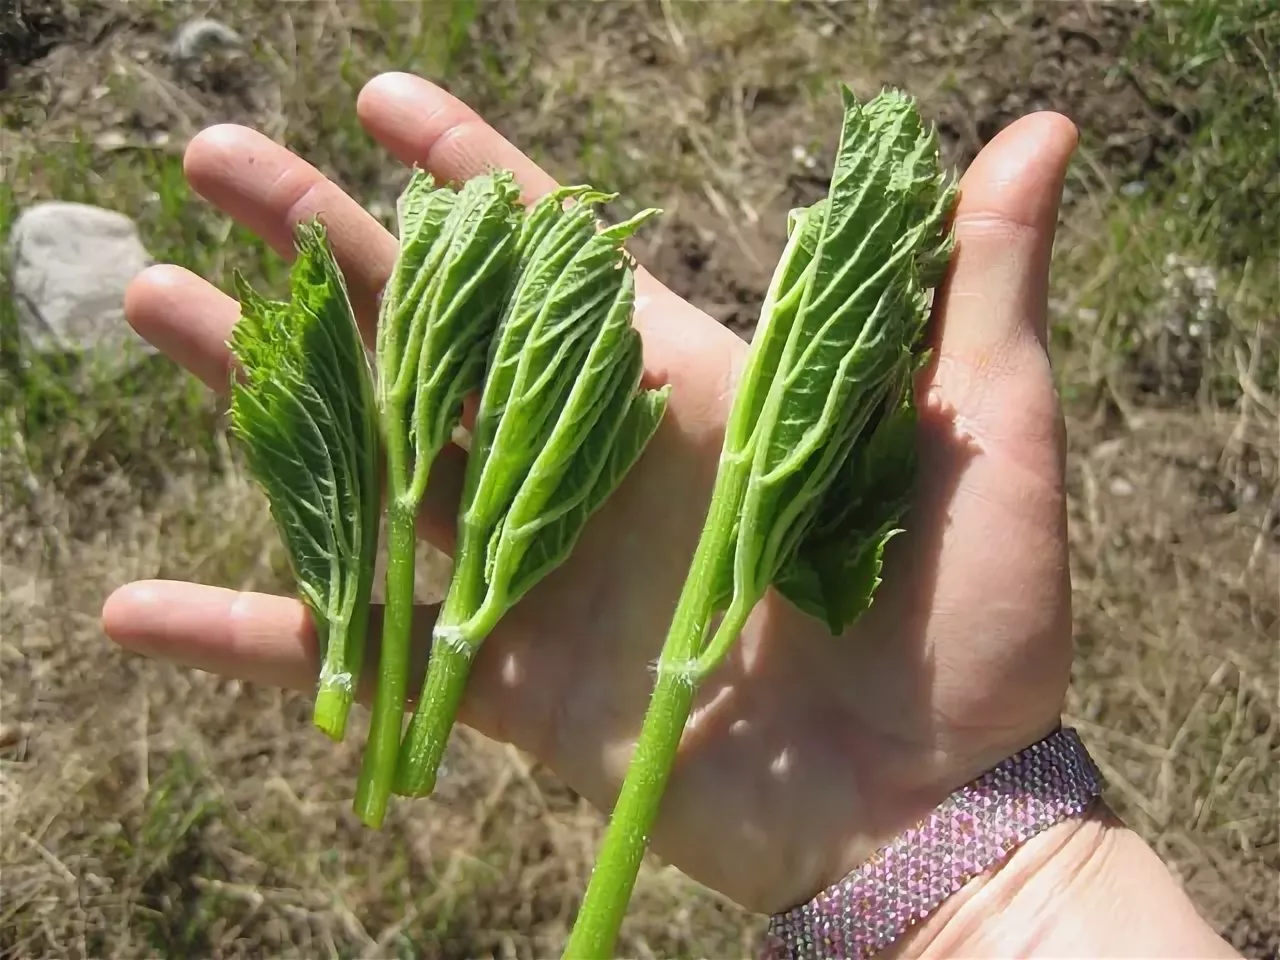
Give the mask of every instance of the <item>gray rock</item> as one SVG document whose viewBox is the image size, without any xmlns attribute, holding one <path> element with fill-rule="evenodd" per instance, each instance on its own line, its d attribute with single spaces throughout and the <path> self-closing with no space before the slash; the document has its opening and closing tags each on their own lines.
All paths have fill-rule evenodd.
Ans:
<svg viewBox="0 0 1280 960">
<path fill-rule="evenodd" d="M 46 202 L 23 211 L 11 231 L 9 252 L 21 347 L 41 355 L 76 353 L 117 372 L 133 365 L 143 354 L 155 352 L 130 328 L 124 317 L 123 296 L 129 281 L 153 262 L 130 218 L 119 213 L 89 205 L 65 202 Z"/>
</svg>

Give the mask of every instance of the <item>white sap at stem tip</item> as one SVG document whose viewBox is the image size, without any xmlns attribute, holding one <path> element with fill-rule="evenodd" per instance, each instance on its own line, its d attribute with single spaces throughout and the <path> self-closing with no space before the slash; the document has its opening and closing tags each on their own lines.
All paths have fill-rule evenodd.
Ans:
<svg viewBox="0 0 1280 960">
<path fill-rule="evenodd" d="M 328 689 L 339 689 L 345 692 L 350 692 L 353 687 L 353 677 L 351 673 L 344 671 L 334 671 L 328 665 L 324 665 L 321 670 L 320 679 L 321 686 Z"/>
<path fill-rule="evenodd" d="M 689 659 L 679 662 L 673 661 L 663 662 L 660 658 L 655 665 L 655 672 L 694 685 L 698 678 L 698 663 L 696 659 Z"/>
</svg>

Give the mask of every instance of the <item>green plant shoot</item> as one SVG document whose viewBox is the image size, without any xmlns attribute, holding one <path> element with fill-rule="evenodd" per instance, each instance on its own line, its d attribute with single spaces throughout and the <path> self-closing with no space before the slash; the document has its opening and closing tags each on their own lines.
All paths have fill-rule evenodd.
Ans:
<svg viewBox="0 0 1280 960">
<path fill-rule="evenodd" d="M 354 809 L 366 824 L 380 827 L 392 790 L 406 704 L 415 580 L 416 518 L 433 462 L 452 437 L 461 417 L 464 397 L 480 391 L 489 344 L 508 289 L 520 226 L 519 191 L 510 172 L 501 171 L 473 178 L 457 190 L 437 186 L 428 174 L 417 170 L 398 201 L 399 254 L 382 296 L 376 347 L 378 412 L 386 451 L 387 539 L 386 608 L 370 728 Z"/>
<path fill-rule="evenodd" d="M 698 686 L 720 665 L 769 585 L 840 634 L 870 603 L 878 582 L 885 543 L 900 527 L 915 473 L 913 379 L 928 313 L 929 289 L 939 281 L 953 245 L 947 222 L 957 190 L 941 169 L 935 132 L 925 128 L 912 98 L 885 90 L 864 106 L 844 87 L 844 121 L 828 195 L 813 206 L 790 213 L 788 242 L 772 280 L 729 420 L 707 518 L 660 657 L 652 699 L 565 957 L 610 957 Z"/>
<path fill-rule="evenodd" d="M 664 414 L 668 389 L 639 390 L 643 370 L 641 340 L 631 323 L 634 305 L 634 271 L 621 246 L 656 210 L 645 211 L 615 226 L 599 230 L 594 207 L 613 198 L 584 186 L 559 190 L 536 203 L 524 218 L 518 239 L 516 278 L 494 341 L 471 442 L 459 518 L 454 573 L 433 633 L 433 645 L 423 690 L 399 756 L 396 792 L 418 797 L 431 793 L 475 653 L 504 615 L 530 588 L 568 557 L 588 519 L 614 490 L 644 450 Z"/>
<path fill-rule="evenodd" d="M 231 390 L 231 424 L 245 449 L 250 472 L 265 492 L 302 599 L 309 610 L 323 651 L 313 722 L 329 736 L 341 741 L 361 670 L 379 527 L 380 495 L 378 480 L 379 441 L 371 372 L 341 274 L 318 221 L 297 228 L 298 255 L 292 267 L 289 302 L 272 302 L 255 293 L 239 275 L 235 278 L 242 311 L 228 343 L 238 363 Z"/>
</svg>

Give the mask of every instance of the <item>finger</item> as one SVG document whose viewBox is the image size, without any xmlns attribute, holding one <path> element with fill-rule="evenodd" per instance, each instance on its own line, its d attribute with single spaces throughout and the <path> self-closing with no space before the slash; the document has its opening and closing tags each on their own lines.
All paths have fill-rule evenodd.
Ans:
<svg viewBox="0 0 1280 960">
<path fill-rule="evenodd" d="M 112 641 L 133 652 L 226 677 L 309 693 L 315 690 L 321 653 L 309 613 L 301 603 L 289 598 L 176 581 L 154 580 L 130 583 L 116 590 L 105 602 L 102 613 L 103 630 Z M 544 657 L 514 677 L 505 650 L 522 639 L 505 628 L 491 637 L 474 660 L 458 719 L 487 736 L 508 740 L 526 749 L 536 743 L 537 716 L 546 711 L 546 701 L 537 691 L 547 685 L 536 669 L 554 658 Z M 409 673 L 409 705 L 415 702 L 426 669 L 436 605 L 418 605 L 414 609 L 412 656 Z M 375 603 L 370 609 L 365 661 L 356 698 L 367 705 L 373 698 L 384 606 Z"/>
<path fill-rule="evenodd" d="M 406 73 L 386 73 L 372 79 L 364 86 L 357 100 L 357 114 L 368 132 L 406 166 L 420 165 L 440 181 L 462 181 L 497 168 L 512 171 L 522 189 L 524 201 L 530 203 L 556 187 L 556 181 L 484 121 L 465 103 L 425 79 Z"/>
<path fill-rule="evenodd" d="M 118 589 L 107 599 L 102 612 L 103 629 L 111 640 L 135 652 L 233 678 L 287 688 L 306 689 L 318 674 L 319 645 L 304 605 L 288 598 L 168 581 L 140 581 Z"/>
<path fill-rule="evenodd" d="M 940 353 L 979 367 L 999 361 L 1015 343 L 1032 338 L 1043 346 L 1046 339 L 1048 270 L 1065 173 L 1077 140 L 1076 128 L 1067 118 L 1048 112 L 1028 115 L 1006 128 L 984 148 L 961 180 L 961 193 L 954 219 L 957 246 L 939 298 L 937 338 Z"/>
<path fill-rule="evenodd" d="M 222 676 L 304 692 L 314 690 L 320 662 L 319 645 L 309 613 L 301 603 L 290 598 L 176 581 L 155 580 L 130 583 L 114 592 L 103 605 L 102 624 L 108 638 L 133 652 Z M 415 657 L 410 676 L 421 678 L 425 669 L 426 651 L 435 607 L 416 607 L 415 612 Z M 371 606 L 367 663 L 376 665 L 383 608 L 379 603 Z M 376 672 L 371 668 L 362 670 L 358 698 L 366 703 L 371 699 Z"/>
<path fill-rule="evenodd" d="M 156 265 L 141 273 L 126 290 L 125 309 L 126 319 L 140 335 L 223 396 L 229 389 L 234 360 L 226 344 L 239 317 L 238 302 L 187 270 L 172 265 Z M 466 453 L 451 443 L 437 454 L 417 522 L 418 534 L 440 550 L 451 553 L 456 537 L 455 518 L 464 480 Z"/>
<path fill-rule="evenodd" d="M 195 191 L 270 244 L 282 256 L 292 261 L 294 252 L 294 226 L 317 215 L 324 224 L 349 288 L 351 299 L 367 341 L 372 344 L 376 321 L 376 296 L 386 282 L 397 253 L 397 242 L 371 215 L 314 167 L 260 133 L 245 127 L 227 124 L 206 128 L 189 143 L 184 159 L 185 175 Z"/>
<path fill-rule="evenodd" d="M 220 394 L 228 392 L 233 360 L 226 343 L 239 316 L 238 302 L 188 270 L 173 265 L 158 265 L 149 268 L 135 278 L 126 289 L 124 307 L 126 319 L 138 334 Z"/>
</svg>

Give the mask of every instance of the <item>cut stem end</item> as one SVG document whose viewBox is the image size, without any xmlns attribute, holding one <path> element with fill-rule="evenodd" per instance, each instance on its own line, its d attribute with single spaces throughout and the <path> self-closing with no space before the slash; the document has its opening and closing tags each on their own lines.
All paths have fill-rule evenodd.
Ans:
<svg viewBox="0 0 1280 960">
<path fill-rule="evenodd" d="M 426 797 L 434 791 L 439 770 L 465 689 L 474 651 L 469 645 L 462 649 L 453 643 L 436 642 L 433 647 L 423 694 L 410 725 L 399 755 L 395 774 L 394 787 L 396 794 L 412 797 Z"/>
<path fill-rule="evenodd" d="M 313 713 L 313 724 L 334 741 L 341 742 L 345 736 L 345 730 L 353 698 L 350 691 L 339 686 L 321 686 L 317 692 Z"/>
</svg>

